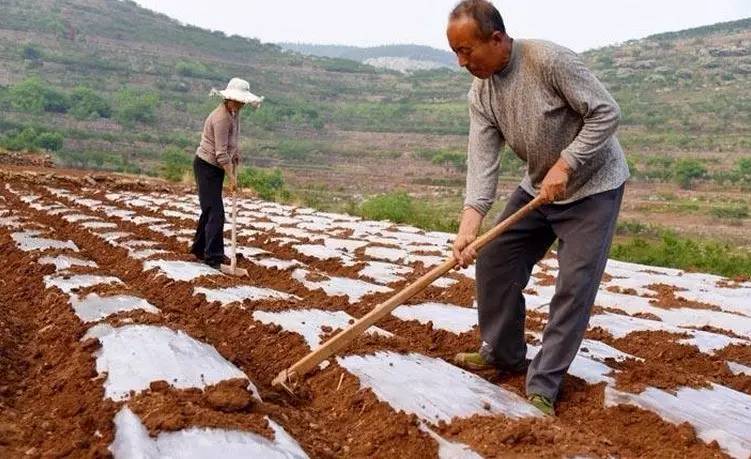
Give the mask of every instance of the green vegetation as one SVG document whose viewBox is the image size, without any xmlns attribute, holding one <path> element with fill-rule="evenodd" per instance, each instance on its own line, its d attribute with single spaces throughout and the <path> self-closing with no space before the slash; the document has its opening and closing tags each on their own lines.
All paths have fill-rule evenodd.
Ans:
<svg viewBox="0 0 751 459">
<path fill-rule="evenodd" d="M 58 151 L 62 149 L 63 145 L 63 137 L 61 133 L 50 131 L 41 131 L 31 127 L 28 127 L 21 130 L 12 130 L 7 132 L 4 136 L 0 137 L 0 146 L 9 150 L 16 151 L 24 150 L 33 151 L 39 150 L 54 151 Z"/>
<path fill-rule="evenodd" d="M 240 170 L 238 177 L 238 185 L 241 187 L 249 187 L 255 190 L 261 198 L 267 200 L 286 201 L 290 199 L 290 193 L 285 184 L 281 171 L 279 169 L 269 170 L 249 167 L 245 167 Z"/>
<path fill-rule="evenodd" d="M 364 218 L 378 220 L 388 220 L 395 223 L 410 224 L 428 230 L 436 230 L 452 232 L 458 230 L 457 212 L 448 212 L 430 200 L 419 200 L 412 197 L 404 191 L 398 191 L 373 197 L 360 204 L 357 213 Z"/>
<path fill-rule="evenodd" d="M 179 148 L 172 146 L 166 149 L 162 155 L 162 165 L 161 176 L 170 181 L 177 182 L 183 179 L 184 176 L 191 171 L 192 160 L 193 160 L 192 156 Z"/>
<path fill-rule="evenodd" d="M 126 88 L 119 91 L 116 96 L 116 101 L 115 118 L 121 123 L 127 126 L 133 125 L 135 123 L 150 123 L 156 121 L 156 110 L 159 100 L 159 96 L 152 92 L 143 92 L 133 89 Z"/>
<path fill-rule="evenodd" d="M 670 267 L 694 271 L 708 272 L 730 277 L 751 275 L 751 253 L 739 249 L 728 244 L 716 241 L 704 241 L 679 237 L 675 232 L 665 231 L 660 231 L 658 238 L 633 237 L 614 244 L 610 256 L 615 259 L 650 265 Z"/>
<path fill-rule="evenodd" d="M 75 88 L 70 97 L 71 105 L 70 113 L 77 118 L 83 120 L 85 119 L 108 118 L 112 115 L 112 110 L 110 103 L 91 89 L 83 86 L 80 86 Z"/>
<path fill-rule="evenodd" d="M 707 169 L 699 161 L 692 159 L 680 159 L 676 164 L 674 174 L 675 179 L 681 188 L 690 189 L 696 180 L 702 179 L 708 176 Z"/>
<path fill-rule="evenodd" d="M 711 208 L 711 214 L 719 218 L 730 219 L 744 219 L 749 217 L 749 210 L 748 205 L 744 204 L 729 204 L 713 207 Z"/>
</svg>

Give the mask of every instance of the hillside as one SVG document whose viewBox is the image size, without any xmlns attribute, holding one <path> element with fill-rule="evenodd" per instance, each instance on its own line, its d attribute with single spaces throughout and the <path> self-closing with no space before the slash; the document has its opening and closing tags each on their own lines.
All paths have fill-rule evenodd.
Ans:
<svg viewBox="0 0 751 459">
<path fill-rule="evenodd" d="M 446 70 L 424 71 L 408 75 L 377 69 L 349 59 L 305 56 L 251 39 L 183 25 L 164 15 L 146 10 L 130 1 L 102 0 L 0 0 L 0 106 L 6 115 L 0 121 L 0 140 L 7 147 L 37 146 L 55 150 L 59 161 L 70 165 L 156 172 L 162 151 L 173 145 L 188 153 L 195 147 L 204 117 L 217 102 L 206 97 L 211 87 L 222 87 L 232 75 L 248 78 L 254 91 L 268 100 L 260 112 L 244 112 L 244 147 L 255 165 L 279 165 L 307 173 L 319 169 L 336 173 L 337 186 L 357 183 L 359 187 L 404 182 L 398 174 L 407 169 L 418 176 L 442 174 L 439 164 L 449 151 L 460 165 L 467 127 L 465 95 L 471 80 L 466 73 Z M 620 137 L 637 162 L 665 153 L 683 155 L 721 155 L 716 167 L 724 167 L 751 150 L 751 135 L 747 128 L 751 120 L 751 20 L 744 20 L 662 35 L 583 53 L 586 60 L 615 94 L 624 113 Z M 354 161 L 362 162 L 363 171 L 384 170 L 383 180 L 349 179 L 341 164 Z M 412 168 L 413 160 L 425 165 Z"/>
<path fill-rule="evenodd" d="M 430 70 L 442 68 L 458 69 L 455 56 L 449 52 L 426 46 L 414 45 L 389 45 L 373 47 L 360 47 L 336 45 L 322 45 L 295 43 L 278 43 L 283 49 L 306 55 L 354 60 L 372 66 L 405 72 L 420 70 Z"/>
</svg>

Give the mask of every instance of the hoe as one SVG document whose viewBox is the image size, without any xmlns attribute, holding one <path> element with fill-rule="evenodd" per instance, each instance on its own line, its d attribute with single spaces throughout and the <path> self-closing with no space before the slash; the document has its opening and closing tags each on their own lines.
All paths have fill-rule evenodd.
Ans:
<svg viewBox="0 0 751 459">
<path fill-rule="evenodd" d="M 292 394 L 292 388 L 308 373 L 315 368 L 322 362 L 341 350 L 369 328 L 397 307 L 424 289 L 456 266 L 457 262 L 453 256 L 448 259 L 384 302 L 378 305 L 370 312 L 336 335 L 315 351 L 309 354 L 288 368 L 281 371 L 271 383 L 276 386 L 281 386 Z M 479 250 L 492 240 L 504 232 L 542 204 L 542 200 L 538 197 L 498 224 L 493 228 L 475 240 L 469 247 Z"/>
</svg>

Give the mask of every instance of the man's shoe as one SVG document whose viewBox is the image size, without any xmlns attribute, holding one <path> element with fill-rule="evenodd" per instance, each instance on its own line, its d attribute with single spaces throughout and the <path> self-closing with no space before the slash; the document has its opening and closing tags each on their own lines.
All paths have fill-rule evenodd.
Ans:
<svg viewBox="0 0 751 459">
<path fill-rule="evenodd" d="M 551 416 L 555 416 L 555 412 L 554 405 L 553 401 L 546 397 L 538 394 L 533 394 L 528 397 L 528 401 L 539 410 L 546 415 Z"/>
<path fill-rule="evenodd" d="M 466 369 L 473 370 L 483 370 L 493 368 L 493 366 L 478 352 L 471 353 L 459 353 L 455 355 L 454 359 L 454 363 L 459 366 Z"/>
<path fill-rule="evenodd" d="M 221 261 L 213 260 L 209 260 L 205 261 L 205 264 L 212 268 L 216 270 L 220 270 L 221 264 L 222 264 Z"/>
</svg>

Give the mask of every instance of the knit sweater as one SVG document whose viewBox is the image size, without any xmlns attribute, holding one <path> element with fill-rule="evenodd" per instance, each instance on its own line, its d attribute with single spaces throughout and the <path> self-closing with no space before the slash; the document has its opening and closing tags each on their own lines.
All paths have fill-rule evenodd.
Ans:
<svg viewBox="0 0 751 459">
<path fill-rule="evenodd" d="M 514 40 L 510 60 L 504 68 L 487 80 L 475 79 L 468 95 L 470 118 L 466 196 L 465 205 L 485 215 L 495 200 L 501 152 L 504 142 L 526 165 L 526 173 L 520 186 L 535 197 L 547 172 L 560 157 L 573 169 L 565 197 L 555 203 L 569 203 L 594 194 L 618 188 L 629 178 L 629 172 L 624 153 L 615 135 L 620 115 L 619 107 L 605 88 L 572 51 L 550 42 L 538 40 Z"/>
</svg>

